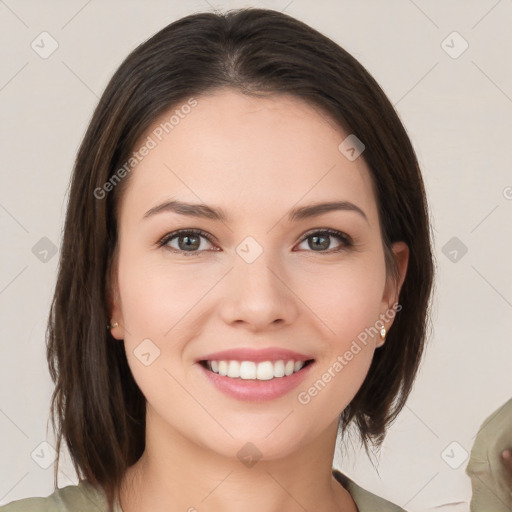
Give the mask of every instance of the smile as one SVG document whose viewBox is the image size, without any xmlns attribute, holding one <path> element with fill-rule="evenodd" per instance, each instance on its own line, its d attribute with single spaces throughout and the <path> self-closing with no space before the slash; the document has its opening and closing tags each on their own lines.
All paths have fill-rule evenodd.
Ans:
<svg viewBox="0 0 512 512">
<path fill-rule="evenodd" d="M 286 396 L 300 385 L 310 374 L 315 365 L 315 360 L 296 361 L 292 359 L 275 361 L 267 360 L 258 362 L 247 360 L 212 359 L 199 361 L 197 366 L 204 375 L 206 383 L 230 398 L 245 402 L 262 402 L 274 400 Z"/>
<path fill-rule="evenodd" d="M 290 359 L 291 360 L 266 361 L 258 362 L 252 361 L 222 360 L 202 361 L 205 368 L 219 375 L 234 379 L 255 380 L 266 381 L 289 376 L 299 371 L 313 360 L 303 361 L 297 361 Z"/>
</svg>

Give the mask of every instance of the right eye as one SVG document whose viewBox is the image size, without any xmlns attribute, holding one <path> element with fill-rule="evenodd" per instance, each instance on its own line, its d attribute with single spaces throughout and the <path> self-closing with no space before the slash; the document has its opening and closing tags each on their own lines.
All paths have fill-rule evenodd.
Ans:
<svg viewBox="0 0 512 512">
<path fill-rule="evenodd" d="M 196 256 L 208 249 L 203 247 L 204 245 L 201 239 L 205 239 L 207 243 L 212 244 L 212 240 L 211 235 L 201 230 L 193 229 L 183 229 L 166 234 L 158 243 L 158 246 L 171 250 L 171 252 L 176 252 L 188 256 Z M 170 245 L 176 241 L 176 245 Z"/>
</svg>

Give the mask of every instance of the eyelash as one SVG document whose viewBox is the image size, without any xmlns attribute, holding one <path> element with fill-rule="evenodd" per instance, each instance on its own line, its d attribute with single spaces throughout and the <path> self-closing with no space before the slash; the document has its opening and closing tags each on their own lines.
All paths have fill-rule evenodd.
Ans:
<svg viewBox="0 0 512 512">
<path fill-rule="evenodd" d="M 210 243 L 214 244 L 214 239 L 210 234 L 198 229 L 182 229 L 166 234 L 157 242 L 157 246 L 165 248 L 174 253 L 181 254 L 188 257 L 191 256 L 200 256 L 204 251 L 185 251 L 172 248 L 166 246 L 171 240 L 182 235 L 192 234 L 201 236 L 208 240 Z M 314 235 L 328 235 L 336 238 L 344 244 L 337 249 L 325 251 L 305 251 L 308 252 L 314 252 L 320 254 L 329 254 L 341 252 L 353 246 L 353 241 L 346 233 L 327 228 L 325 229 L 320 229 L 307 232 L 299 242 L 300 244 Z"/>
</svg>

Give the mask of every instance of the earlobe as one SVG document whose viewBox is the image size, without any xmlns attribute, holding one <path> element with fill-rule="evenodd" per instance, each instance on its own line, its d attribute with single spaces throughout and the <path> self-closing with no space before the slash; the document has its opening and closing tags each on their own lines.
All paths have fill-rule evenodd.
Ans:
<svg viewBox="0 0 512 512">
<path fill-rule="evenodd" d="M 122 313 L 119 303 L 119 296 L 117 284 L 114 280 L 107 288 L 107 302 L 109 309 L 109 316 L 110 320 L 106 328 L 111 331 L 111 334 L 115 339 L 120 340 L 124 339 L 124 333 Z"/>
<path fill-rule="evenodd" d="M 115 339 L 120 340 L 124 340 L 124 328 L 122 322 L 122 318 L 118 307 L 115 307 L 111 316 L 111 319 L 106 329 L 110 330 L 111 334 Z"/>
<path fill-rule="evenodd" d="M 395 260 L 397 273 L 396 277 L 391 274 L 387 276 L 385 288 L 382 299 L 382 308 L 380 318 L 382 325 L 379 339 L 376 345 L 376 349 L 382 347 L 385 343 L 387 333 L 391 327 L 396 313 L 395 309 L 398 305 L 401 288 L 406 276 L 408 266 L 409 254 L 409 248 L 403 241 L 395 242 L 392 246 L 393 256 Z"/>
</svg>

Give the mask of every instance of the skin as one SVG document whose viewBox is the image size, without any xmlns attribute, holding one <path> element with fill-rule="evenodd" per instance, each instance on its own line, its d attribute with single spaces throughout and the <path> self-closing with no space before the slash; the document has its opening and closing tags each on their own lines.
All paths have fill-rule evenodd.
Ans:
<svg viewBox="0 0 512 512">
<path fill-rule="evenodd" d="M 372 325 L 396 302 L 407 269 L 408 247 L 401 241 L 392 246 L 401 274 L 397 283 L 386 275 L 377 207 L 369 171 L 362 157 L 350 162 L 337 148 L 346 135 L 332 120 L 300 99 L 283 95 L 261 98 L 249 97 L 228 88 L 197 98 L 198 104 L 142 161 L 132 172 L 119 212 L 119 253 L 117 258 L 111 318 L 120 324 L 111 333 L 124 343 L 132 374 L 147 400 L 146 449 L 141 459 L 127 471 L 120 493 L 123 511 L 224 511 L 298 510 L 357 511 L 353 499 L 331 474 L 339 415 L 362 385 L 376 348 L 384 342 L 377 336 L 369 338 L 366 346 L 306 406 L 298 402 L 297 393 L 308 389 L 347 350 L 360 332 Z M 307 354 L 316 360 L 306 381 L 281 398 L 262 402 L 239 401 L 223 394 L 210 383 L 195 360 L 210 353 L 237 347 L 281 347 Z M 169 199 L 221 207 L 230 218 L 225 222 L 164 212 L 143 219 L 147 211 Z M 318 202 L 348 200 L 363 210 L 367 218 L 353 211 L 336 211 L 292 222 L 287 219 L 289 209 Z M 176 237 L 163 248 L 156 244 L 165 235 L 184 228 L 201 229 L 215 237 L 213 244 L 203 237 L 194 257 L 177 253 L 186 241 Z M 328 248 L 320 248 L 303 234 L 327 228 L 338 230 L 353 238 L 353 248 L 332 236 Z M 138 345 L 147 337 L 159 348 L 161 354 L 147 367 L 133 354 Z M 264 252 L 249 264 L 235 250 L 247 236 L 252 236 Z M 254 444 L 263 456 L 253 467 L 245 467 L 236 454 L 248 441 Z M 169 114 L 164 115 L 141 138 L 141 144 Z M 384 324 L 389 331 L 392 319 Z"/>
</svg>

